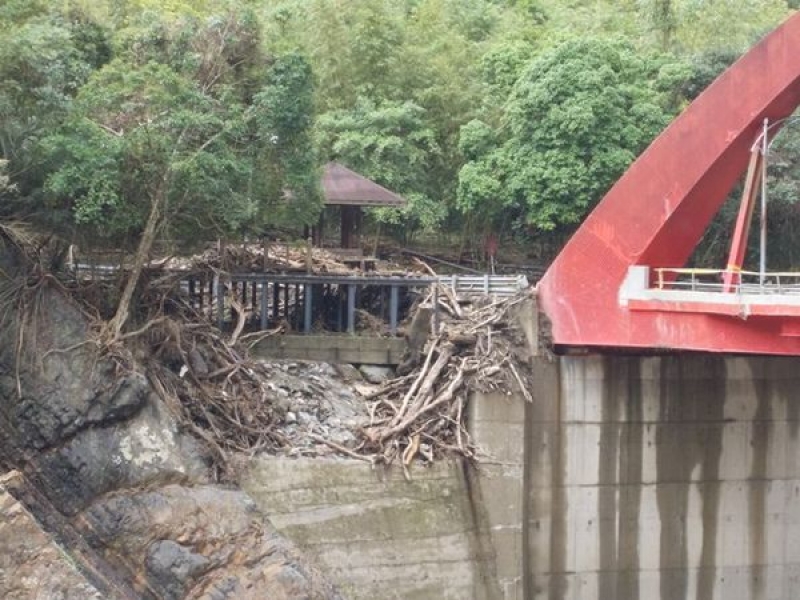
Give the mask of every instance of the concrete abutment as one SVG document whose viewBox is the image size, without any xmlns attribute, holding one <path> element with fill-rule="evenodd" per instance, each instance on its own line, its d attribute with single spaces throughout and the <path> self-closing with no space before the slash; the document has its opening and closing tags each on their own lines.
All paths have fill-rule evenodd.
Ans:
<svg viewBox="0 0 800 600">
<path fill-rule="evenodd" d="M 472 394 L 469 419 L 472 436 L 488 456 L 473 473 L 457 462 L 413 471 L 414 481 L 405 483 L 401 473 L 377 473 L 361 462 L 258 458 L 245 485 L 277 527 L 310 553 L 350 599 L 653 600 L 791 600 L 800 597 L 800 360 L 789 358 L 683 355 L 654 357 L 595 356 L 534 358 L 534 403 L 506 393 Z"/>
</svg>

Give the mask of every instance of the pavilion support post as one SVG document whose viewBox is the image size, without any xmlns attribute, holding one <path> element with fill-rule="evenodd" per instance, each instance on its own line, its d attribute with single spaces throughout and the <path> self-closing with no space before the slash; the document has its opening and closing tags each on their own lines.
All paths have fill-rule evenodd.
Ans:
<svg viewBox="0 0 800 600">
<path fill-rule="evenodd" d="M 363 210 L 361 206 L 355 206 L 354 209 L 354 223 L 353 238 L 354 248 L 361 248 L 361 236 L 363 220 Z"/>
<path fill-rule="evenodd" d="M 312 284 L 306 283 L 304 286 L 303 296 L 304 314 L 304 333 L 308 334 L 311 333 L 312 321 L 312 307 L 313 289 Z"/>
<path fill-rule="evenodd" d="M 347 302 L 347 324 L 349 333 L 354 334 L 355 332 L 355 315 L 356 293 L 356 286 L 355 284 L 348 285 Z"/>
<path fill-rule="evenodd" d="M 393 336 L 397 333 L 399 301 L 399 290 L 398 286 L 394 285 L 390 287 L 390 305 L 389 309 L 390 331 Z"/>
<path fill-rule="evenodd" d="M 341 248 L 353 248 L 353 234 L 355 226 L 355 216 L 354 207 L 345 205 L 341 207 Z"/>
</svg>

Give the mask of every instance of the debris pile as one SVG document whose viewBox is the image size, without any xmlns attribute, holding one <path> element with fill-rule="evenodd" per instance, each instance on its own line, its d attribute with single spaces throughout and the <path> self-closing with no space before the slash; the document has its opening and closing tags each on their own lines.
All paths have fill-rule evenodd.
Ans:
<svg viewBox="0 0 800 600">
<path fill-rule="evenodd" d="M 346 385 L 322 367 L 260 361 L 250 356 L 247 348 L 265 336 L 279 333 L 281 328 L 247 334 L 245 327 L 247 312 L 234 296 L 228 298 L 238 317 L 232 332 L 219 331 L 181 289 L 181 271 L 197 269 L 225 274 L 239 269 L 256 270 L 265 260 L 263 247 L 229 245 L 224 248 L 225 261 L 217 250 L 210 250 L 181 264 L 166 262 L 155 266 L 139 299 L 136 322 L 141 326 L 122 335 L 126 347 L 144 365 L 152 383 L 185 428 L 208 444 L 221 476 L 227 477 L 232 455 L 263 452 L 298 455 L 338 453 L 380 465 L 400 464 L 405 470 L 416 460 L 430 462 L 449 454 L 475 459 L 477 451 L 466 428 L 467 401 L 472 390 L 518 392 L 531 401 L 528 347 L 513 311 L 528 297 L 524 292 L 509 298 L 482 296 L 457 297 L 452 288 L 437 283 L 417 304 L 405 329 L 409 349 L 405 362 L 398 367 L 396 377 L 377 385 Z M 323 250 L 270 245 L 266 257 L 274 271 L 278 262 L 288 269 L 300 268 L 310 259 L 318 273 L 346 267 Z M 436 276 L 427 264 L 414 259 L 416 269 Z"/>
<path fill-rule="evenodd" d="M 181 272 L 152 270 L 143 281 L 129 328 L 111 341 L 101 335 L 106 314 L 113 307 L 102 304 L 113 282 L 102 280 L 94 284 L 44 275 L 25 281 L 31 294 L 47 281 L 73 295 L 94 325 L 96 333 L 80 345 L 91 345 L 115 359 L 120 371 L 143 366 L 148 379 L 184 428 L 208 444 L 219 476 L 230 477 L 231 458 L 237 454 L 271 453 L 316 455 L 338 453 L 376 464 L 401 464 L 405 470 L 416 460 L 432 461 L 447 454 L 475 458 L 477 451 L 465 427 L 469 393 L 476 390 L 499 390 L 507 393 L 518 392 L 531 401 L 528 347 L 514 310 L 528 298 L 526 293 L 502 299 L 486 296 L 456 297 L 454 290 L 437 283 L 417 305 L 404 329 L 409 348 L 406 359 L 397 369 L 397 377 L 384 380 L 386 374 L 362 367 L 362 374 L 344 378 L 340 368 L 310 363 L 266 362 L 250 357 L 249 348 L 264 337 L 278 333 L 281 327 L 269 331 L 245 332 L 246 310 L 232 297 L 238 318 L 232 332 L 217 330 L 181 287 Z M 20 301 L 19 290 L 11 290 L 3 303 L 9 307 Z M 426 272 L 436 275 L 425 263 L 417 261 Z"/>
<path fill-rule="evenodd" d="M 245 335 L 238 344 L 233 343 L 206 321 L 200 320 L 194 323 L 167 317 L 153 319 L 149 330 L 141 333 L 135 344 L 152 384 L 184 427 L 208 444 L 219 467 L 224 468 L 230 451 L 251 454 L 260 451 L 273 451 L 281 447 L 284 441 L 276 427 L 282 417 L 279 404 L 275 402 L 274 391 L 270 386 L 270 373 L 263 363 L 249 358 L 243 345 L 248 341 Z"/>
<path fill-rule="evenodd" d="M 405 470 L 418 456 L 430 462 L 443 454 L 455 454 L 470 458 L 476 458 L 476 450 L 465 427 L 465 412 L 470 390 L 499 390 L 509 393 L 518 391 L 531 402 L 529 362 L 524 337 L 513 314 L 515 308 L 527 298 L 524 294 L 509 298 L 472 297 L 465 301 L 457 299 L 450 289 L 441 286 L 438 294 L 431 294 L 418 310 L 422 310 L 437 300 L 441 322 L 433 324 L 434 334 L 418 357 L 412 357 L 411 371 L 386 383 L 370 395 L 370 424 L 361 430 L 361 441 L 357 450 L 375 461 L 390 464 L 399 459 Z"/>
<path fill-rule="evenodd" d="M 276 334 L 277 330 L 243 334 L 240 326 L 228 335 L 217 329 L 177 295 L 167 290 L 161 290 L 169 299 L 170 315 L 163 314 L 167 300 L 151 301 L 149 315 L 144 326 L 123 335 L 125 346 L 120 352 L 131 351 L 144 367 L 150 381 L 183 428 L 202 440 L 209 448 L 213 464 L 220 479 L 236 478 L 236 455 L 252 455 L 261 452 L 295 455 L 319 455 L 331 453 L 355 444 L 357 431 L 368 421 L 363 398 L 331 365 L 285 361 L 263 361 L 250 356 L 249 348 L 265 337 Z"/>
<path fill-rule="evenodd" d="M 376 464 L 401 464 L 405 471 L 416 460 L 431 462 L 445 455 L 458 455 L 475 460 L 477 451 L 466 429 L 466 408 L 471 390 L 499 390 L 506 393 L 519 392 L 530 401 L 530 375 L 526 343 L 513 312 L 526 298 L 525 294 L 503 299 L 484 297 L 457 299 L 451 290 L 442 287 L 419 304 L 406 330 L 409 346 L 408 360 L 397 369 L 401 374 L 376 386 L 360 379 L 358 384 L 346 383 L 333 366 L 296 362 L 264 362 L 249 357 L 245 346 L 256 338 L 245 335 L 234 341 L 200 321 L 160 317 L 142 334 L 150 379 L 186 428 L 209 444 L 223 472 L 232 453 L 253 454 L 263 452 L 297 455 L 320 455 L 337 453 Z M 427 328 L 416 350 L 414 337 L 417 327 Z M 438 311 L 433 310 L 432 302 L 438 302 Z"/>
<path fill-rule="evenodd" d="M 246 272 L 311 272 L 319 274 L 350 274 L 361 269 L 363 260 L 378 262 L 374 259 L 357 256 L 346 256 L 335 251 L 317 247 L 309 247 L 307 243 L 293 243 L 273 242 L 267 245 L 251 243 L 225 245 L 221 248 L 216 244 L 200 253 L 189 257 L 171 257 L 151 265 L 173 270 L 222 271 L 231 273 Z M 384 271 L 397 271 L 399 267 L 382 262 L 377 270 Z"/>
</svg>

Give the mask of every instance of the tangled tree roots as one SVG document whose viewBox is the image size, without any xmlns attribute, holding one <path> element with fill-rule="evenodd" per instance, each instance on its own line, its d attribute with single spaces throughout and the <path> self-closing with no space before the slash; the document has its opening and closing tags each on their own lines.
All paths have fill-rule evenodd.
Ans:
<svg viewBox="0 0 800 600">
<path fill-rule="evenodd" d="M 122 334 L 121 341 L 145 364 L 147 374 L 152 384 L 182 426 L 207 443 L 213 452 L 216 467 L 225 470 L 231 452 L 253 454 L 260 451 L 275 451 L 288 443 L 277 427 L 280 419 L 271 400 L 268 374 L 263 364 L 249 357 L 248 346 L 253 340 L 278 332 L 272 331 L 243 336 L 241 322 L 229 338 L 180 298 L 177 277 L 166 277 L 150 285 L 139 306 L 147 311 L 144 323 L 138 329 Z"/>
</svg>

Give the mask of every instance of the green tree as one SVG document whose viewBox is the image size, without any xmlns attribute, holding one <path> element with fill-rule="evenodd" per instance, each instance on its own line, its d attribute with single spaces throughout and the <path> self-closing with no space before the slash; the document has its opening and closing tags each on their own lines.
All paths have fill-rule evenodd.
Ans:
<svg viewBox="0 0 800 600">
<path fill-rule="evenodd" d="M 112 336 L 118 336 L 128 317 L 128 309 L 142 265 L 147 260 L 157 233 L 177 241 L 259 228 L 265 223 L 290 216 L 301 222 L 314 222 L 320 208 L 311 142 L 311 76 L 306 62 L 294 55 L 271 60 L 259 56 L 250 41 L 255 38 L 247 14 L 202 22 L 188 21 L 173 29 L 156 26 L 158 44 L 142 49 L 140 41 L 120 51 L 120 56 L 93 75 L 80 90 L 65 125 L 40 143 L 40 155 L 48 173 L 43 188 L 51 214 L 72 216 L 77 226 L 97 238 L 138 240 L 135 262 L 110 329 Z M 264 67 L 259 77 L 252 67 L 257 64 Z M 141 40 L 141 30 L 126 40 Z"/>
<path fill-rule="evenodd" d="M 90 34 L 91 23 L 69 22 L 61 18 L 37 17 L 16 27 L 5 30 L 0 36 L 0 152 L 12 161 L 23 160 L 19 151 L 42 131 L 59 123 L 69 109 L 74 96 L 93 70 L 108 58 L 108 48 L 102 31 L 98 27 Z M 12 170 L 20 170 L 20 165 L 12 164 Z"/>
<path fill-rule="evenodd" d="M 389 0 L 364 0 L 357 2 L 342 2 L 338 0 L 299 0 L 295 2 L 283 2 L 270 13 L 273 20 L 278 20 L 282 31 L 289 39 L 282 44 L 277 40 L 270 42 L 279 47 L 299 48 L 308 55 L 315 72 L 318 88 L 317 102 L 320 112 L 351 108 L 360 96 L 377 100 L 402 98 L 403 92 L 398 85 L 397 73 L 410 65 L 403 65 L 401 53 L 404 46 L 405 30 L 404 26 L 405 12 L 403 3 Z"/>
<path fill-rule="evenodd" d="M 407 234 L 420 227 L 433 228 L 445 215 L 445 206 L 433 195 L 436 187 L 430 176 L 441 157 L 435 134 L 426 124 L 424 110 L 411 102 L 374 104 L 362 98 L 353 110 L 332 112 L 321 116 L 318 124 L 320 149 L 326 158 L 339 161 L 358 172 L 406 198 L 410 203 L 402 211 L 382 209 L 376 212 L 377 219 L 385 222 L 403 225 Z"/>
<path fill-rule="evenodd" d="M 110 32 L 90 19 L 84 12 L 71 8 L 65 13 L 49 12 L 46 3 L 26 2 L 23 11 L 18 3 L 9 2 L 0 13 L 0 156 L 8 161 L 9 174 L 18 192 L 3 199 L 5 211 L 47 217 L 47 212 L 41 202 L 40 191 L 44 174 L 37 159 L 35 150 L 40 139 L 60 126 L 71 110 L 75 95 L 93 71 L 111 59 Z M 50 225 L 55 224 L 56 219 L 46 219 Z"/>
<path fill-rule="evenodd" d="M 644 57 L 628 44 L 614 41 L 582 40 L 567 42 L 533 60 L 520 78 L 506 107 L 504 124 L 497 134 L 499 146 L 487 151 L 488 144 L 479 144 L 461 171 L 459 185 L 459 207 L 465 211 L 481 210 L 488 214 L 508 213 L 520 224 L 545 231 L 578 223 L 634 159 L 669 121 L 675 109 L 671 93 L 679 74 L 689 72 L 660 57 Z M 461 131 L 466 146 L 479 127 L 471 125 Z"/>
<path fill-rule="evenodd" d="M 767 217 L 768 265 L 771 270 L 795 270 L 800 264 L 800 125 L 797 121 L 800 115 L 796 114 L 793 118 L 776 137 L 768 155 L 768 172 L 767 183 L 768 213 Z M 758 264 L 757 242 L 758 237 L 754 226 L 751 242 L 750 259 L 752 264 Z"/>
<path fill-rule="evenodd" d="M 656 33 L 659 40 L 659 44 L 663 50 L 668 50 L 672 47 L 677 28 L 677 20 L 676 9 L 674 0 L 645 0 L 642 4 L 646 17 L 652 28 Z"/>
<path fill-rule="evenodd" d="M 749 0 L 745 2 L 697 2 L 693 0 L 673 0 L 676 24 L 675 39 L 680 49 L 686 52 L 698 52 L 716 49 L 727 49 L 741 52 L 745 50 L 789 15 L 786 0 Z M 720 32 L 724 32 L 724 36 L 720 36 Z"/>
<path fill-rule="evenodd" d="M 486 86 L 488 93 L 486 101 L 493 107 L 499 107 L 505 104 L 521 74 L 534 55 L 534 49 L 531 44 L 523 40 L 513 40 L 509 42 L 502 42 L 490 48 L 480 59 L 481 77 Z"/>
<path fill-rule="evenodd" d="M 683 83 L 681 92 L 687 99 L 692 100 L 698 96 L 726 69 L 732 65 L 740 56 L 741 52 L 727 48 L 702 51 L 691 57 L 690 64 L 691 71 L 689 76 Z"/>
<path fill-rule="evenodd" d="M 527 60 L 534 51 L 525 38 L 541 27 L 541 22 L 529 16 L 535 12 L 532 2 L 508 3 L 483 0 L 408 0 L 402 3 L 379 0 L 345 3 L 334 0 L 287 0 L 270 5 L 264 12 L 268 27 L 268 45 L 278 48 L 299 48 L 309 56 L 318 82 L 316 100 L 321 113 L 335 115 L 364 113 L 359 104 L 363 99 L 375 107 L 412 104 L 419 108 L 419 127 L 432 134 L 431 143 L 436 145 L 436 159 L 416 168 L 412 173 L 418 182 L 408 194 L 416 200 L 405 220 L 415 225 L 440 223 L 455 202 L 457 174 L 463 160 L 458 150 L 459 127 L 487 110 L 485 98 L 494 94 L 491 110 L 505 102 L 505 97 L 500 98 L 502 84 L 510 87 L 508 71 L 517 67 L 500 63 L 507 58 L 498 55 L 494 65 L 485 65 L 479 60 L 490 49 L 506 44 L 515 52 L 517 61 Z M 483 67 L 496 70 L 497 86 L 489 89 L 481 76 Z M 326 119 L 322 139 L 330 138 L 330 119 Z M 323 154 L 331 154 L 329 143 L 321 149 Z M 379 215 L 384 219 L 391 216 L 384 211 Z M 380 171 L 375 164 L 370 169 Z"/>
</svg>

